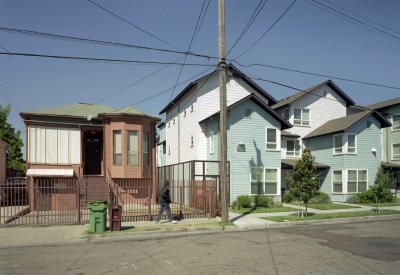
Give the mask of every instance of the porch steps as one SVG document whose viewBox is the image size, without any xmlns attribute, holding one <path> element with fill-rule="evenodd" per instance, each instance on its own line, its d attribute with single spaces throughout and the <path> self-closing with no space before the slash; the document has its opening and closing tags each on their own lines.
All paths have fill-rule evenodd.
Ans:
<svg viewBox="0 0 400 275">
<path fill-rule="evenodd" d="M 84 177 L 80 182 L 81 205 L 82 206 L 87 206 L 88 201 L 97 200 L 107 200 L 108 203 L 110 203 L 110 194 L 108 185 L 104 177 L 105 176 L 84 176 Z"/>
</svg>

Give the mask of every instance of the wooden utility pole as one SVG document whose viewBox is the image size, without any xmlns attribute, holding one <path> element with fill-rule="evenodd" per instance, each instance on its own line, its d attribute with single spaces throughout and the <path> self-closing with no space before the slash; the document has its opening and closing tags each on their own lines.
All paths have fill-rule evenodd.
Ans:
<svg viewBox="0 0 400 275">
<path fill-rule="evenodd" d="M 226 62 L 225 57 L 226 53 L 225 48 L 225 19 L 224 0 L 218 0 L 218 23 L 219 27 L 218 31 L 219 37 L 218 36 L 219 52 L 219 87 L 220 109 L 220 131 L 219 135 L 220 137 L 219 141 L 220 167 L 221 202 L 222 206 L 221 212 L 221 221 L 225 222 L 229 220 L 229 204 L 227 190 L 228 192 L 227 173 L 227 125 L 226 121 L 227 107 L 226 84 Z"/>
</svg>

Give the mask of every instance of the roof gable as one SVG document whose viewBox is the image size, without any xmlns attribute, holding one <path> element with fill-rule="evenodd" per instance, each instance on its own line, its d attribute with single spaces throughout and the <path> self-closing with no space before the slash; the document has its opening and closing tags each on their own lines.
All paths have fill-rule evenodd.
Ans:
<svg viewBox="0 0 400 275">
<path fill-rule="evenodd" d="M 337 86 L 331 80 L 327 80 L 311 87 L 306 89 L 306 90 L 299 92 L 279 101 L 277 104 L 270 106 L 275 110 L 289 105 L 292 103 L 296 100 L 304 96 L 308 93 L 310 93 L 319 87 L 326 85 L 328 86 L 346 102 L 346 107 L 350 106 L 355 105 L 355 102 L 348 96 Z"/>
<path fill-rule="evenodd" d="M 381 124 L 381 128 L 390 127 L 391 123 L 384 117 L 379 113 L 375 111 L 365 110 L 367 111 L 363 111 L 348 116 L 332 120 L 327 122 L 304 137 L 303 139 L 306 139 L 335 133 L 344 132 L 352 126 L 357 123 L 364 118 L 372 114 Z"/>
<path fill-rule="evenodd" d="M 277 100 L 271 95 L 253 81 L 232 64 L 230 64 L 226 66 L 228 70 L 231 71 L 235 78 L 236 77 L 241 79 L 244 81 L 251 87 L 258 92 L 267 99 L 270 104 L 271 105 L 277 103 Z M 178 102 L 184 95 L 198 83 L 214 74 L 218 74 L 218 70 L 213 72 L 196 80 L 192 82 L 173 99 L 171 100 L 169 104 L 160 111 L 159 114 L 162 114 L 168 110 L 173 104 Z"/>
<path fill-rule="evenodd" d="M 227 110 L 231 109 L 234 107 L 247 100 L 251 100 L 257 104 L 259 106 L 265 111 L 268 113 L 279 122 L 280 122 L 281 126 L 281 130 L 284 130 L 293 127 L 292 125 L 277 113 L 274 110 L 258 97 L 254 94 L 253 93 L 248 96 L 242 99 L 227 107 Z M 219 111 L 200 121 L 199 120 L 199 124 L 200 124 L 218 115 L 219 115 Z"/>
</svg>

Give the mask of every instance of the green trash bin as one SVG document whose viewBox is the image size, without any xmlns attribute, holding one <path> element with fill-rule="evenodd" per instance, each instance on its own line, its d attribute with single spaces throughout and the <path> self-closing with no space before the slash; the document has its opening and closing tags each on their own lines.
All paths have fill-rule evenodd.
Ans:
<svg viewBox="0 0 400 275">
<path fill-rule="evenodd" d="M 89 231 L 93 233 L 101 233 L 105 232 L 106 228 L 107 214 L 107 201 L 105 200 L 98 200 L 94 201 L 90 201 L 88 204 L 89 210 L 89 221 L 90 227 Z"/>
</svg>

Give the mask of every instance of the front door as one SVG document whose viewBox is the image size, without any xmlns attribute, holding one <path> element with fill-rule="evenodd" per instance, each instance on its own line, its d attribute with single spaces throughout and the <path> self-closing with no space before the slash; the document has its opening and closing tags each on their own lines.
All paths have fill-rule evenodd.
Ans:
<svg viewBox="0 0 400 275">
<path fill-rule="evenodd" d="M 92 175 L 97 174 L 101 174 L 101 149 L 100 142 L 98 138 L 89 138 L 91 139 L 87 139 L 86 143 L 85 154 L 85 174 L 89 174 Z"/>
</svg>

